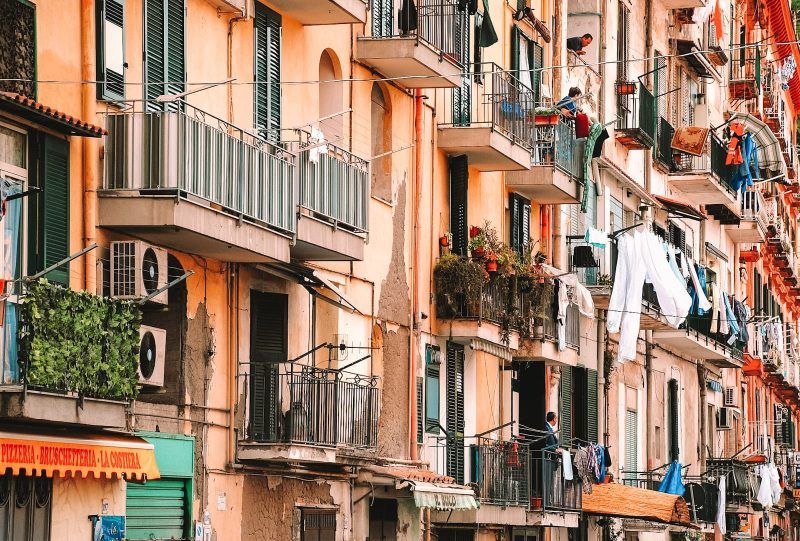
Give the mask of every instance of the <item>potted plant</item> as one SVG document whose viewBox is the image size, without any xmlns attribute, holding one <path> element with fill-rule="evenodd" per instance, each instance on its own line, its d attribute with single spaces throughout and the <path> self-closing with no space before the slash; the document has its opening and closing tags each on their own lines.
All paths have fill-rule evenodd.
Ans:
<svg viewBox="0 0 800 541">
<path fill-rule="evenodd" d="M 560 112 L 556 109 L 552 108 L 538 107 L 534 111 L 534 121 L 536 125 L 554 125 L 558 123 L 560 116 Z"/>
<path fill-rule="evenodd" d="M 433 273 L 436 298 L 437 311 L 440 317 L 451 318 L 459 315 L 459 309 L 465 306 L 470 307 L 480 302 L 480 297 L 483 286 L 488 280 L 488 275 L 482 265 L 472 260 L 449 253 L 444 255 L 439 259 L 434 267 Z"/>
<path fill-rule="evenodd" d="M 498 268 L 498 257 L 495 252 L 490 250 L 486 253 L 485 260 L 485 264 L 487 272 L 492 273 L 497 272 Z"/>
<path fill-rule="evenodd" d="M 499 270 L 504 276 L 512 276 L 516 274 L 519 261 L 519 257 L 516 251 L 506 244 L 502 244 L 496 252 L 496 258 Z"/>
<path fill-rule="evenodd" d="M 449 247 L 451 244 L 452 235 L 448 232 L 443 235 L 439 238 L 439 241 L 440 247 L 445 248 Z"/>
<path fill-rule="evenodd" d="M 484 230 L 473 225 L 470 229 L 470 239 L 468 247 L 471 253 L 473 259 L 481 260 L 485 257 L 488 246 L 488 242 L 486 234 Z"/>
</svg>

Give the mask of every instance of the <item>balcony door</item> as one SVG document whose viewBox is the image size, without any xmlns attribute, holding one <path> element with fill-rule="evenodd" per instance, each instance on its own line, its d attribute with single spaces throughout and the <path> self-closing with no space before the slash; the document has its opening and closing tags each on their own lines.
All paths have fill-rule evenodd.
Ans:
<svg viewBox="0 0 800 541">
<path fill-rule="evenodd" d="M 250 315 L 250 437 L 257 441 L 276 441 L 280 438 L 279 430 L 282 411 L 279 390 L 279 363 L 287 361 L 288 296 L 283 294 L 267 293 L 251 290 Z"/>
<path fill-rule="evenodd" d="M 465 354 L 463 345 L 448 342 L 446 358 L 446 396 L 447 400 L 446 425 L 448 439 L 447 452 L 447 475 L 454 478 L 457 483 L 464 483 L 465 456 L 464 443 L 465 422 L 464 415 L 464 364 Z"/>
</svg>

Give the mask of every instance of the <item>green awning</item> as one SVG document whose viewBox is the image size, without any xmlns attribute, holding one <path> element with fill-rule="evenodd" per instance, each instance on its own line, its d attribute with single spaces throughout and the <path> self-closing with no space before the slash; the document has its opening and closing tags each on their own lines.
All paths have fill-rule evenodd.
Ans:
<svg viewBox="0 0 800 541">
<path fill-rule="evenodd" d="M 436 510 L 466 510 L 479 508 L 479 504 L 476 498 L 473 490 L 467 487 L 449 484 L 444 484 L 413 481 L 409 486 L 413 493 L 416 506 L 419 508 L 428 508 Z"/>
</svg>

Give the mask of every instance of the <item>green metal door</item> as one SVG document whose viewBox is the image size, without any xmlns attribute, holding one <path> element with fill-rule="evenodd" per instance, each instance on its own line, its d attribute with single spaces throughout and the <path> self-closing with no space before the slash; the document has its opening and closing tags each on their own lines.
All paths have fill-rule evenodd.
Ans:
<svg viewBox="0 0 800 541">
<path fill-rule="evenodd" d="M 127 483 L 126 519 L 126 538 L 130 540 L 179 539 L 184 537 L 186 530 L 188 513 L 186 508 L 188 480 L 179 478 L 173 479 L 166 478 L 146 482 L 145 484 Z"/>
</svg>

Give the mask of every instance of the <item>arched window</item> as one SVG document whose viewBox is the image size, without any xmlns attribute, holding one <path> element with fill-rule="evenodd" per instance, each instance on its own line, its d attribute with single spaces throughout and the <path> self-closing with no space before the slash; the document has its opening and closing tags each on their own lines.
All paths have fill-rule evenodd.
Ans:
<svg viewBox="0 0 800 541">
<path fill-rule="evenodd" d="M 340 78 L 339 63 L 328 50 L 322 52 L 319 63 L 319 81 L 329 81 L 319 83 L 319 118 L 323 118 L 340 113 L 343 109 L 343 82 L 337 82 Z M 340 114 L 320 122 L 320 127 L 328 141 L 341 147 L 345 137 L 343 123 L 344 115 Z"/>
<path fill-rule="evenodd" d="M 392 199 L 392 154 L 386 154 L 392 150 L 391 125 L 391 112 L 383 89 L 376 83 L 372 86 L 371 103 L 371 125 L 372 157 L 380 156 L 371 161 L 371 190 L 373 196 L 389 201 Z"/>
</svg>

